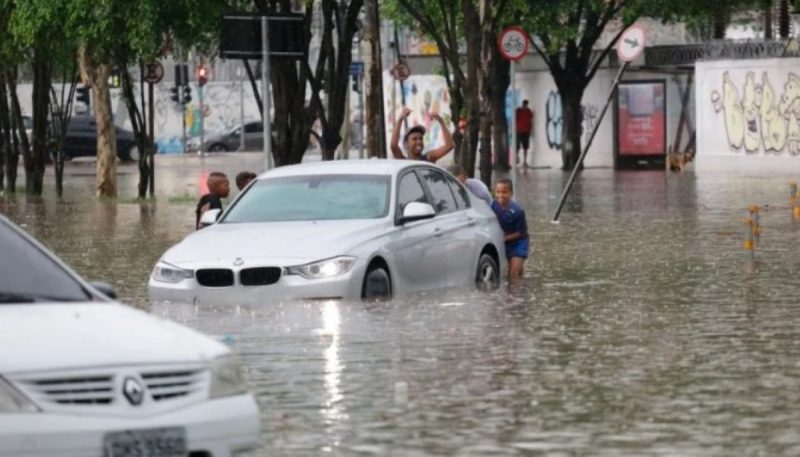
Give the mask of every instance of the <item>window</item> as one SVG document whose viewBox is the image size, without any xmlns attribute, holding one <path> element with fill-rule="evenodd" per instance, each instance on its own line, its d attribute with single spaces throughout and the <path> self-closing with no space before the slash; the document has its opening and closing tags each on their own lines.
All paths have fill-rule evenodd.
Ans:
<svg viewBox="0 0 800 457">
<path fill-rule="evenodd" d="M 244 194 L 230 210 L 222 223 L 237 222 L 261 222 L 294 221 L 371 219 L 385 217 L 388 213 L 390 190 L 390 177 L 386 175 L 305 175 L 259 180 Z"/>
<path fill-rule="evenodd" d="M 50 301 L 58 302 L 65 301 L 87 301 L 92 299 L 76 280 L 29 241 L 0 221 L 0 253 L 2 253 L 2 262 L 0 262 L 0 306 L 4 303 L 16 303 Z"/>
<path fill-rule="evenodd" d="M 425 169 L 422 173 L 423 180 L 431 193 L 434 202 L 433 206 L 438 214 L 446 214 L 457 210 L 456 202 L 452 192 L 448 186 L 445 174 L 437 170 L 431 169 Z"/>
<path fill-rule="evenodd" d="M 263 127 L 261 123 L 247 123 L 249 124 L 245 124 L 245 133 L 250 133 L 261 132 L 263 131 Z"/>
<path fill-rule="evenodd" d="M 450 188 L 454 196 L 459 209 L 464 209 L 470 207 L 469 198 L 466 189 L 461 185 L 452 177 L 448 175 L 446 176 L 448 185 Z"/>
<path fill-rule="evenodd" d="M 397 214 L 401 216 L 406 205 L 411 202 L 427 202 L 424 191 L 415 173 L 409 172 L 401 177 L 398 186 L 398 195 L 397 200 L 398 204 L 397 209 Z"/>
</svg>

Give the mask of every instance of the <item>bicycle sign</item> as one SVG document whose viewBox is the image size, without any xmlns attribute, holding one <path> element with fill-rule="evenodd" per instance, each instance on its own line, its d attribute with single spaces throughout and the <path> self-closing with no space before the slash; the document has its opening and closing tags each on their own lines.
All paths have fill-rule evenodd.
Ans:
<svg viewBox="0 0 800 457">
<path fill-rule="evenodd" d="M 527 53 L 529 45 L 529 41 L 527 33 L 520 26 L 511 26 L 504 29 L 500 34 L 498 42 L 499 51 L 503 57 L 510 61 L 517 61 L 522 59 Z"/>
</svg>

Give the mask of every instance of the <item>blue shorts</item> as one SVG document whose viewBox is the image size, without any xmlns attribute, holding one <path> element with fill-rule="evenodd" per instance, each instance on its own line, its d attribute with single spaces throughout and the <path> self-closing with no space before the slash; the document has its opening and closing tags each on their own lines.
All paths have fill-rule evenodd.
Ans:
<svg viewBox="0 0 800 457">
<path fill-rule="evenodd" d="M 505 244 L 506 251 L 506 255 L 507 259 L 511 259 L 513 257 L 517 257 L 527 259 L 528 255 L 529 247 L 529 237 L 525 237 L 525 238 L 513 241 Z"/>
</svg>

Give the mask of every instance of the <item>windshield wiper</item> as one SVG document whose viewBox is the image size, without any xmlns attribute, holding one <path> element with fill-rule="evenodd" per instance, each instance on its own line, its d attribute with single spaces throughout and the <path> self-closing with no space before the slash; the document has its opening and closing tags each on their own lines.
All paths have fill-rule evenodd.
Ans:
<svg viewBox="0 0 800 457">
<path fill-rule="evenodd" d="M 0 292 L 0 304 L 24 303 L 47 302 L 69 302 L 82 301 L 82 299 L 74 297 L 65 297 L 51 296 L 39 294 L 25 293 Z"/>
</svg>

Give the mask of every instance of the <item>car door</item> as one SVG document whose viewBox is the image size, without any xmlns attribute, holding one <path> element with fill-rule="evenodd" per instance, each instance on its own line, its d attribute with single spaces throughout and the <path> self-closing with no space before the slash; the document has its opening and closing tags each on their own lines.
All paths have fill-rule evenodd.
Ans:
<svg viewBox="0 0 800 457">
<path fill-rule="evenodd" d="M 441 170 L 431 167 L 422 168 L 419 174 L 437 213 L 436 222 L 437 251 L 442 253 L 437 257 L 439 262 L 435 267 L 440 277 L 444 274 L 446 285 L 450 287 L 462 284 L 471 275 L 464 273 L 472 270 L 472 266 L 468 262 L 473 243 L 469 238 L 469 226 L 465 211 L 459 208 L 456 198 L 448 182 L 448 175 Z"/>
<path fill-rule="evenodd" d="M 457 216 L 462 223 L 455 235 L 457 245 L 455 263 L 462 268 L 460 274 L 455 267 L 452 271 L 460 276 L 455 279 L 457 285 L 473 283 L 481 250 L 486 243 L 487 239 L 481 228 L 481 220 L 472 207 L 472 202 L 484 203 L 480 199 L 470 194 L 465 186 L 461 184 L 450 174 L 446 175 L 448 185 L 455 197 L 458 208 Z"/>
<path fill-rule="evenodd" d="M 394 270 L 390 272 L 395 279 L 395 284 L 399 287 L 398 291 L 409 292 L 424 290 L 441 287 L 442 277 L 442 270 L 437 270 L 441 262 L 437 257 L 443 254 L 443 248 L 438 244 L 437 230 L 437 217 L 400 224 L 399 220 L 406 205 L 411 202 L 419 202 L 430 203 L 418 176 L 412 169 L 398 176 L 396 190 L 395 221 L 398 229 L 391 236 L 388 246 L 394 261 Z"/>
<path fill-rule="evenodd" d="M 259 122 L 253 122 L 251 123 L 245 124 L 244 128 L 245 136 L 245 149 L 249 151 L 263 150 L 263 125 Z"/>
</svg>

